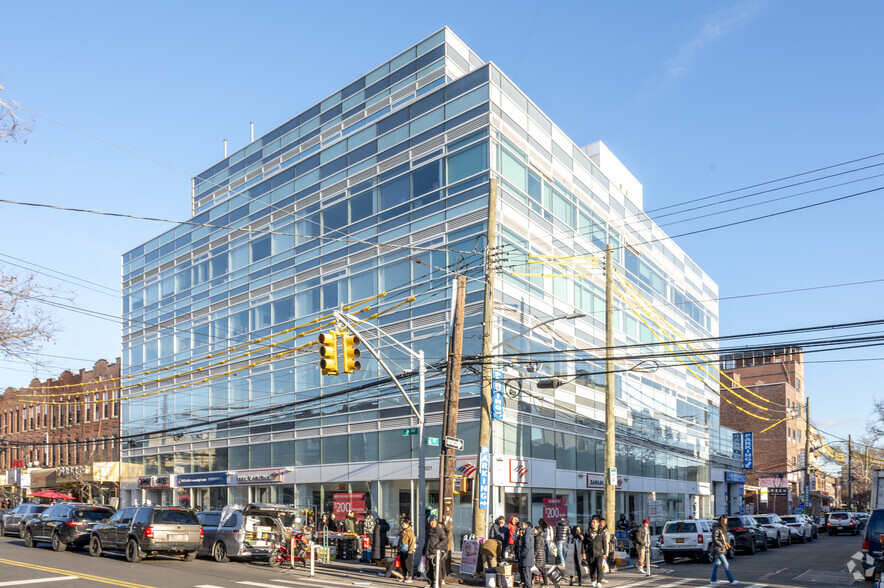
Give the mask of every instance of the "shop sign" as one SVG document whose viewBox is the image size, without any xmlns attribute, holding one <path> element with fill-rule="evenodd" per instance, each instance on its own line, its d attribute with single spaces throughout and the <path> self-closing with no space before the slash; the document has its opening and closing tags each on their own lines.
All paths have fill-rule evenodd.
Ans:
<svg viewBox="0 0 884 588">
<path fill-rule="evenodd" d="M 24 459 L 12 459 L 10 464 L 12 468 L 24 468 Z"/>
<path fill-rule="evenodd" d="M 568 518 L 567 497 L 561 497 L 557 498 L 543 498 L 543 518 L 550 526 L 554 526 L 560 518 Z"/>
<path fill-rule="evenodd" d="M 365 493 L 333 493 L 333 513 L 336 515 L 340 514 L 345 517 L 351 510 L 355 513 L 365 513 Z"/>
<path fill-rule="evenodd" d="M 480 547 L 480 542 L 475 539 L 469 539 L 463 541 L 461 554 L 460 571 L 461 574 L 475 574 L 477 566 Z"/>
<path fill-rule="evenodd" d="M 528 478 L 528 464 L 527 460 L 519 459 L 509 459 L 509 482 L 515 484 L 527 484 Z"/>
<path fill-rule="evenodd" d="M 711 495 L 711 484 L 706 482 L 698 482 L 698 495 Z"/>
<path fill-rule="evenodd" d="M 31 478 L 30 473 L 26 472 L 21 472 L 20 485 L 21 489 L 26 489 L 31 487 Z"/>
<path fill-rule="evenodd" d="M 604 490 L 606 486 L 606 476 L 603 474 L 586 473 L 586 488 L 593 489 L 599 489 Z M 621 488 L 624 482 L 623 478 L 618 476 L 616 488 Z"/>
<path fill-rule="evenodd" d="M 177 486 L 182 487 L 207 486 L 227 486 L 227 472 L 221 472 L 219 473 L 178 474 L 176 478 Z"/>
<path fill-rule="evenodd" d="M 459 458 L 455 460 L 455 475 L 462 476 L 468 478 L 474 478 L 477 471 L 477 468 L 475 464 L 475 460 L 471 458 Z"/>
<path fill-rule="evenodd" d="M 284 471 L 282 468 L 275 468 L 273 469 L 261 469 L 236 471 L 235 477 L 237 484 L 265 484 L 282 483 Z"/>
<path fill-rule="evenodd" d="M 746 477 L 744 473 L 740 472 L 725 472 L 725 482 L 743 483 L 747 482 L 746 481 Z"/>
<path fill-rule="evenodd" d="M 92 465 L 93 481 L 98 482 L 119 482 L 119 469 L 120 462 L 96 462 Z"/>
<path fill-rule="evenodd" d="M 162 475 L 160 476 L 145 476 L 137 478 L 137 486 L 140 488 L 167 488 L 171 486 L 171 478 L 167 475 Z"/>
<path fill-rule="evenodd" d="M 648 509 L 649 520 L 653 522 L 659 522 L 663 521 L 664 517 L 663 506 L 663 500 L 658 500 L 652 499 L 647 501 Z"/>
<path fill-rule="evenodd" d="M 788 489 L 784 487 L 778 487 L 776 488 L 768 488 L 768 494 L 771 496 L 787 496 Z"/>
<path fill-rule="evenodd" d="M 490 472 L 491 466 L 490 447 L 482 445 L 480 449 L 478 464 L 479 480 L 479 508 L 488 509 L 490 490 Z"/>
<path fill-rule="evenodd" d="M 747 432 L 743 434 L 743 469 L 753 469 L 754 465 L 754 456 L 753 433 Z"/>
<path fill-rule="evenodd" d="M 788 485 L 788 481 L 784 478 L 760 478 L 758 482 L 758 487 L 775 488 L 786 488 Z"/>
</svg>

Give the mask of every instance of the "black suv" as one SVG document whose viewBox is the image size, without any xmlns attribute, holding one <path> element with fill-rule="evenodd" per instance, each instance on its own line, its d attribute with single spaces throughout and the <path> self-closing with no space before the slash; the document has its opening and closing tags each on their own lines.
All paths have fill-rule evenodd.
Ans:
<svg viewBox="0 0 884 588">
<path fill-rule="evenodd" d="M 741 516 L 728 517 L 727 524 L 728 529 L 734 536 L 736 549 L 744 550 L 753 555 L 759 549 L 766 552 L 768 548 L 766 533 L 756 520 L 750 516 Z"/>
<path fill-rule="evenodd" d="M 26 522 L 31 519 L 36 517 L 49 507 L 46 505 L 31 503 L 21 503 L 13 509 L 4 514 L 0 520 L 0 536 L 4 536 L 11 532 L 18 533 L 22 538 L 24 535 L 24 530 Z"/>
<path fill-rule="evenodd" d="M 203 530 L 193 511 L 184 508 L 163 506 L 124 507 L 118 511 L 105 523 L 99 523 L 94 526 L 90 538 L 89 551 L 92 556 L 99 556 L 106 550 L 124 552 L 127 561 L 134 564 L 147 556 L 159 554 L 170 555 L 183 555 L 185 561 L 191 561 L 195 558 L 203 537 Z"/>
<path fill-rule="evenodd" d="M 52 506 L 35 518 L 28 521 L 25 527 L 24 539 L 26 547 L 36 547 L 36 542 L 49 542 L 55 551 L 64 551 L 68 545 L 83 547 L 89 543 L 90 535 L 95 524 L 109 519 L 115 512 L 112 508 L 104 506 L 79 503 L 60 503 Z"/>
</svg>

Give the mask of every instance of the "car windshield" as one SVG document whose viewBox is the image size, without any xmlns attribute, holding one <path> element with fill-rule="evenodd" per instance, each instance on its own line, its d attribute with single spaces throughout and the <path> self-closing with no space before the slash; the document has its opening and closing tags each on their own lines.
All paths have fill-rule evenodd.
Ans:
<svg viewBox="0 0 884 588">
<path fill-rule="evenodd" d="M 728 528 L 741 527 L 745 526 L 744 525 L 743 521 L 739 518 L 730 518 L 727 520 L 727 524 Z"/>
<path fill-rule="evenodd" d="M 199 524 L 199 522 L 195 515 L 191 511 L 183 510 L 155 510 L 154 515 L 153 524 Z"/>
<path fill-rule="evenodd" d="M 221 515 L 220 513 L 201 513 L 197 515 L 203 526 L 216 527 L 220 525 Z"/>
<path fill-rule="evenodd" d="M 672 522 L 667 524 L 666 528 L 664 533 L 691 533 L 696 532 L 696 524 L 691 522 Z"/>
<path fill-rule="evenodd" d="M 793 523 L 798 522 L 796 517 L 794 516 L 784 516 L 780 519 L 784 522 L 789 523 Z"/>
<path fill-rule="evenodd" d="M 760 517 L 756 517 L 756 520 L 761 524 L 770 524 L 771 522 L 770 517 L 761 516 Z"/>
<path fill-rule="evenodd" d="M 79 520 L 100 521 L 110 517 L 113 513 L 112 511 L 105 509 L 82 509 L 74 511 L 73 516 L 74 520 Z"/>
</svg>

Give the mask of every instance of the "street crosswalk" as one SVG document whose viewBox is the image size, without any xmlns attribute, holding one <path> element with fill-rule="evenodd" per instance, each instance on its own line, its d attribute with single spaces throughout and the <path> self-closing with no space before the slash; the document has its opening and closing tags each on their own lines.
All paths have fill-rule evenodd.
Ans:
<svg viewBox="0 0 884 588">
<path fill-rule="evenodd" d="M 318 588 L 325 588 L 329 586 L 335 586 L 342 588 L 351 586 L 358 587 L 373 585 L 378 588 L 389 585 L 387 582 L 375 583 L 363 581 L 355 581 L 351 578 L 342 578 L 338 580 L 331 580 L 313 577 L 302 577 L 304 578 L 290 579 L 276 578 L 263 581 L 239 581 L 229 585 L 199 584 L 193 588 L 291 588 L 295 585 L 302 586 L 314 586 Z M 605 588 L 702 588 L 716 586 L 707 580 L 695 579 L 674 579 L 664 575 L 648 578 L 641 578 L 634 581 L 611 581 Z M 769 588 L 768 584 L 740 583 L 741 588 Z M 415 586 L 423 587 L 423 583 L 419 583 Z M 724 583 L 720 585 L 728 585 Z"/>
</svg>

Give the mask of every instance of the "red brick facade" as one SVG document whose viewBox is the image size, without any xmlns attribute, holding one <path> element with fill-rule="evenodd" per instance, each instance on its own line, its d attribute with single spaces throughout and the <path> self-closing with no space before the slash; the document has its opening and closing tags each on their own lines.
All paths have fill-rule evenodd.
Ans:
<svg viewBox="0 0 884 588">
<path fill-rule="evenodd" d="M 754 439 L 754 469 L 746 470 L 747 486 L 757 486 L 759 478 L 781 477 L 790 480 L 792 500 L 787 496 L 770 496 L 767 503 L 760 503 L 760 495 L 756 504 L 759 512 L 774 512 L 788 515 L 801 501 L 806 431 L 804 413 L 805 403 L 803 353 L 799 347 L 782 347 L 729 355 L 721 357 L 721 368 L 735 383 L 722 376 L 722 380 L 733 392 L 721 387 L 721 397 L 735 404 L 721 401 L 721 424 L 742 432 L 752 432 Z M 756 502 L 755 493 L 747 492 L 746 503 Z M 761 431 L 788 416 L 792 417 L 762 433 Z M 766 421 L 746 413 L 753 413 Z"/>
<path fill-rule="evenodd" d="M 97 361 L 91 370 L 82 369 L 76 374 L 66 370 L 56 379 L 51 378 L 45 381 L 35 379 L 24 389 L 7 388 L 0 398 L 0 431 L 3 435 L 5 450 L 0 450 L 0 470 L 5 469 L 86 465 L 95 462 L 119 460 L 120 411 L 119 394 L 120 362 L 119 357 L 114 364 L 102 359 Z M 25 401 L 49 395 L 48 400 L 66 404 L 33 403 Z"/>
</svg>

